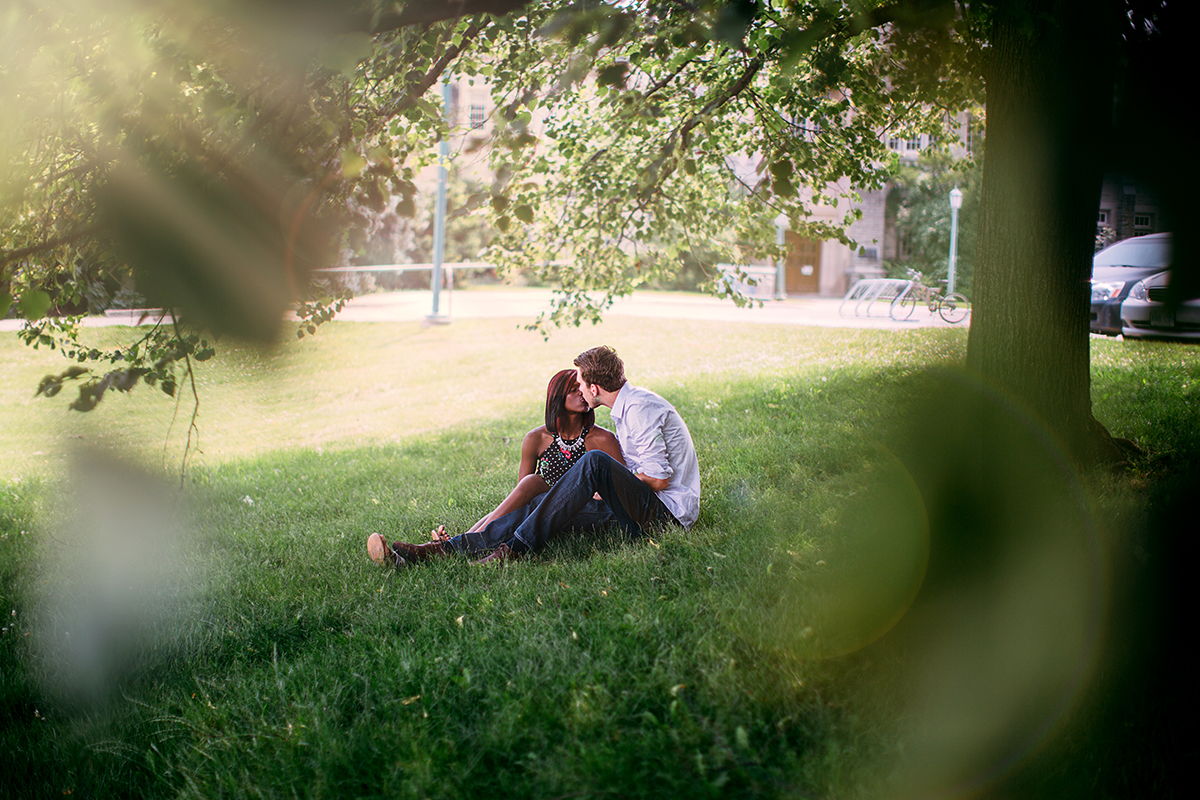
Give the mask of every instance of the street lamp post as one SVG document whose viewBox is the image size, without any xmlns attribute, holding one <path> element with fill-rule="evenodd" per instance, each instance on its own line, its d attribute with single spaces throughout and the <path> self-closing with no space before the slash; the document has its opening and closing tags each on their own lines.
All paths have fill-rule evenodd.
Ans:
<svg viewBox="0 0 1200 800">
<path fill-rule="evenodd" d="M 786 256 L 779 256 L 776 260 L 776 274 L 774 300 L 786 300 Z M 774 220 L 776 228 L 776 244 L 782 250 L 785 244 L 785 233 L 788 223 L 788 217 L 781 212 Z"/>
<path fill-rule="evenodd" d="M 955 186 L 949 194 L 951 210 L 951 237 L 948 266 L 948 273 L 947 296 L 955 291 L 955 278 L 957 255 L 958 214 L 962 205 L 963 193 Z"/>
<path fill-rule="evenodd" d="M 449 317 L 440 312 L 439 304 L 443 273 L 445 238 L 449 149 L 448 135 L 443 137 L 439 145 L 439 163 L 435 218 L 433 264 L 431 272 L 432 307 L 431 314 L 426 318 L 428 322 L 442 323 L 449 322 Z M 442 89 L 443 110 L 448 125 L 450 121 L 451 99 L 451 88 L 448 77 L 443 79 Z"/>
</svg>

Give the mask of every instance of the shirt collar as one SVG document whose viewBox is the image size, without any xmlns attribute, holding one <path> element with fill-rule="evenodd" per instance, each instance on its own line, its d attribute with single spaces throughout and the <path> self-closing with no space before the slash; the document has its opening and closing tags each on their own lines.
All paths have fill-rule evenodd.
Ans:
<svg viewBox="0 0 1200 800">
<path fill-rule="evenodd" d="M 627 405 L 627 400 L 630 393 L 626 390 L 630 388 L 630 384 L 627 380 L 619 390 L 616 398 L 610 410 L 610 417 L 619 419 L 623 417 L 624 412 Z"/>
</svg>

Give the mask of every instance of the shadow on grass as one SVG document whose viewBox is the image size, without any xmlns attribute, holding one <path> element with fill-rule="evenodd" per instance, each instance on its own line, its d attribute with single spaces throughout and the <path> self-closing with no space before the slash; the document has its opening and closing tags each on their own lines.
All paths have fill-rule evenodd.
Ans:
<svg viewBox="0 0 1200 800">
<path fill-rule="evenodd" d="M 930 393 L 921 373 L 900 367 L 788 376 L 674 397 L 700 448 L 705 500 L 699 525 L 631 542 L 614 530 L 561 537 L 536 558 L 487 569 L 453 559 L 410 570 L 379 570 L 364 557 L 366 535 L 466 527 L 511 487 L 521 426 L 499 421 L 407 446 L 280 454 L 198 471 L 190 491 L 193 557 L 205 565 L 177 618 L 174 646 L 151 650 L 102 707 L 73 711 L 41 688 L 24 627 L 0 637 L 5 723 L 0 739 L 0 774 L 25 776 L 19 793 L 47 795 L 234 796 L 871 796 L 967 790 L 1037 796 L 1121 796 L 1170 777 L 1174 727 L 1163 722 L 1172 701 L 1191 702 L 1174 638 L 1184 614 L 1191 540 L 1170 535 L 1186 525 L 1193 474 L 1173 471 L 1200 455 L 1193 441 L 1151 442 L 1158 458 L 1120 479 L 1066 473 L 1029 426 L 1017 423 L 1000 438 L 1016 442 L 1011 481 L 978 498 L 968 442 L 945 432 L 972 402 L 944 385 Z M 30 542 L 4 538 L 3 594 L 24 619 L 41 566 Z M 34 528 L 33 498 L 0 505 L 0 532 Z M 1163 393 L 1146 398 L 1144 414 L 1160 403 L 1183 412 Z"/>
<path fill-rule="evenodd" d="M 1144 442 L 1151 454 L 1119 476 L 1078 470 L 1039 423 L 1004 396 L 959 374 L 933 375 L 904 412 L 909 422 L 893 445 L 923 498 L 930 533 L 929 562 L 917 597 L 899 625 L 870 651 L 895 658 L 901 669 L 880 683 L 904 698 L 901 731 L 906 757 L 886 786 L 889 797 L 925 797 L 936 794 L 1037 797 L 1173 796 L 1196 695 L 1178 657 L 1179 633 L 1192 617 L 1187 566 L 1194 562 L 1194 538 L 1186 534 L 1194 505 L 1200 414 L 1165 386 L 1157 395 L 1143 392 L 1143 413 L 1176 420 L 1173 436 Z"/>
</svg>

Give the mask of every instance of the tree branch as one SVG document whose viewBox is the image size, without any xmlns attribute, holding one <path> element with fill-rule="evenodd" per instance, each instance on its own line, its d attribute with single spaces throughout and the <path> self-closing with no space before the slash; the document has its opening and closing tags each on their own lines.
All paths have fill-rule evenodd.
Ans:
<svg viewBox="0 0 1200 800">
<path fill-rule="evenodd" d="M 474 22 L 463 34 L 459 44 L 450 46 L 429 69 L 418 83 L 412 87 L 406 95 L 390 105 L 380 116 L 387 119 L 396 116 L 418 99 L 436 83 L 442 75 L 467 47 L 471 43 L 476 39 L 483 29 L 482 25 Z"/>
<path fill-rule="evenodd" d="M 765 57 L 760 55 L 755 57 L 748 63 L 741 76 L 726 90 L 706 104 L 703 109 L 696 113 L 679 128 L 678 133 L 681 139 L 685 139 L 688 133 L 698 125 L 711 113 L 736 97 L 750 85 L 754 78 L 764 65 Z"/>
<path fill-rule="evenodd" d="M 503 16 L 526 6 L 531 0 L 411 0 L 406 6 L 397 12 L 390 12 L 382 15 L 367 28 L 370 33 L 376 34 L 414 25 L 426 25 L 451 19 L 480 14 Z"/>
<path fill-rule="evenodd" d="M 644 94 L 644 98 L 648 98 L 668 85 L 688 66 L 695 60 L 695 55 L 683 61 L 672 73 L 658 81 L 653 83 Z"/>
<path fill-rule="evenodd" d="M 0 266 L 43 252 L 62 246 L 93 235 L 100 230 L 100 226 L 92 226 L 52 239 L 46 240 L 37 244 L 14 250 L 0 251 Z"/>
</svg>

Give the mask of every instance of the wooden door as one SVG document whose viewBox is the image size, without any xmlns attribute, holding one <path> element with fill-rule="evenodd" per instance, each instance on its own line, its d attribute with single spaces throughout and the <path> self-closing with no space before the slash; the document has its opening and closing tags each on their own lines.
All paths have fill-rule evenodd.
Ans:
<svg viewBox="0 0 1200 800">
<path fill-rule="evenodd" d="M 815 294 L 819 292 L 820 284 L 821 242 L 805 238 L 788 230 L 785 234 L 785 241 L 787 248 L 787 258 L 785 264 L 785 286 L 787 294 Z"/>
</svg>

